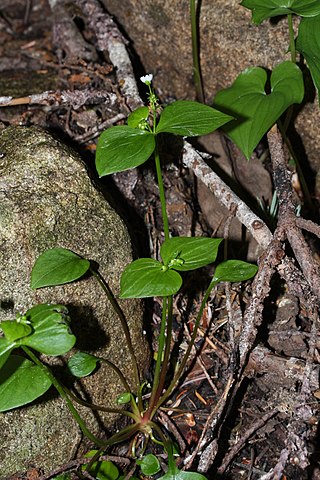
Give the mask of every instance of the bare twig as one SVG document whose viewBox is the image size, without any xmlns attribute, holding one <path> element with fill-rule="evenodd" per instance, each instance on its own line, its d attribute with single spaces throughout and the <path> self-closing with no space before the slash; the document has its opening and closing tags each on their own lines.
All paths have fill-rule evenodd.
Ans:
<svg viewBox="0 0 320 480">
<path fill-rule="evenodd" d="M 269 419 L 276 415 L 278 412 L 277 408 L 265 414 L 262 418 L 261 418 L 256 421 L 249 429 L 247 429 L 245 433 L 241 438 L 232 448 L 229 452 L 224 459 L 223 464 L 219 467 L 218 472 L 220 474 L 224 474 L 230 464 L 234 458 L 240 451 L 245 445 L 248 440 L 253 434 L 267 423 Z"/>
<path fill-rule="evenodd" d="M 256 215 L 249 208 L 221 179 L 204 161 L 205 158 L 211 158 L 209 155 L 201 154 L 192 148 L 192 147 L 188 142 L 184 142 L 184 149 L 183 162 L 188 168 L 192 169 L 194 173 L 214 194 L 221 204 L 228 208 L 230 212 L 236 207 L 236 216 L 241 223 L 246 226 L 246 227 L 258 243 L 262 248 L 266 248 L 272 240 L 272 235 L 270 231 L 263 221 Z"/>
</svg>

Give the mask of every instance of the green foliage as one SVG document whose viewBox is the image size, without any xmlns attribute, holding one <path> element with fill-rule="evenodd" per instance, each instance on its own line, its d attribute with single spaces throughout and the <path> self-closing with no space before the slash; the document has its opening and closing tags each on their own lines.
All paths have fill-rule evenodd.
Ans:
<svg viewBox="0 0 320 480">
<path fill-rule="evenodd" d="M 320 5 L 319 0 L 242 0 L 241 5 L 251 10 L 252 10 L 252 19 L 254 23 L 259 24 L 265 19 L 281 15 L 296 14 L 305 17 L 312 17 L 320 14 Z"/>
<path fill-rule="evenodd" d="M 170 105 L 166 106 L 161 114 L 160 120 L 156 129 L 156 133 L 160 133 L 165 132 L 188 137 L 204 135 L 212 132 L 232 119 L 232 117 L 206 105 L 193 101 L 181 100 L 175 102 Z"/>
<path fill-rule="evenodd" d="M 89 474 L 98 480 L 119 480 L 119 472 L 117 467 L 111 461 L 101 460 L 102 461 L 97 461 L 93 463 L 89 470 Z M 85 457 L 90 458 L 94 456 L 97 452 L 97 450 L 92 450 L 86 454 Z M 82 471 L 86 470 L 86 466 L 82 466 Z"/>
<path fill-rule="evenodd" d="M 64 248 L 54 248 L 45 251 L 38 257 L 33 267 L 31 275 L 31 288 L 35 289 L 48 286 L 55 286 L 71 282 L 80 278 L 90 269 L 90 262 L 69 250 Z"/>
<path fill-rule="evenodd" d="M 298 66 L 288 61 L 278 65 L 273 71 L 270 78 L 271 90 L 269 94 L 265 91 L 265 87 L 267 80 L 267 74 L 265 70 L 259 67 L 255 67 L 249 68 L 240 74 L 235 81 L 232 86 L 226 89 L 219 91 L 215 98 L 214 103 L 220 108 L 231 112 L 238 119 L 231 122 L 223 128 L 227 134 L 241 150 L 248 159 L 263 136 L 289 106 L 295 103 L 301 103 L 304 95 L 304 89 L 302 73 Z"/>
<path fill-rule="evenodd" d="M 132 399 L 132 394 L 129 392 L 125 392 L 121 394 L 117 397 L 117 403 L 120 405 L 124 405 L 130 403 Z"/>
<path fill-rule="evenodd" d="M 146 454 L 143 458 L 136 461 L 136 464 L 139 465 L 143 474 L 146 475 L 151 476 L 149 475 L 154 475 L 160 471 L 160 463 L 158 459 L 155 455 L 151 454 Z"/>
<path fill-rule="evenodd" d="M 11 355 L 7 360 L 4 366 L 0 371 L 0 412 L 7 411 L 29 403 L 44 394 L 51 387 L 51 382 L 43 369 L 24 357 L 15 355 Z"/>
<path fill-rule="evenodd" d="M 160 249 L 160 253 L 163 259 L 163 263 L 153 259 L 146 258 L 137 260 L 128 265 L 122 274 L 120 283 L 121 289 L 121 298 L 139 298 L 159 296 L 168 296 L 177 293 L 182 284 L 182 277 L 174 270 L 183 271 L 190 271 L 207 265 L 215 261 L 217 255 L 218 247 L 223 239 L 215 239 L 200 237 L 175 237 L 167 240 L 163 243 Z"/>
<path fill-rule="evenodd" d="M 127 121 L 128 126 L 134 128 L 140 128 L 146 126 L 146 124 L 149 114 L 149 109 L 147 106 L 143 106 L 138 108 L 131 113 L 128 118 Z"/>
<path fill-rule="evenodd" d="M 90 375 L 96 368 L 97 364 L 100 360 L 96 357 L 87 353 L 78 351 L 68 360 L 68 368 L 71 373 L 75 376 L 81 378 Z"/>
<path fill-rule="evenodd" d="M 297 49 L 304 57 L 307 63 L 311 73 L 314 84 L 319 94 L 320 90 L 320 38 L 319 34 L 320 28 L 320 15 L 310 18 L 303 18 L 299 25 L 299 31 L 296 45 Z"/>
<path fill-rule="evenodd" d="M 155 148 L 155 137 L 151 132 L 127 126 L 115 126 L 103 132 L 99 138 L 96 153 L 96 165 L 97 171 L 100 177 L 114 173 L 124 171 L 139 166 L 149 159 Z"/>
<path fill-rule="evenodd" d="M 217 282 L 239 282 L 247 280 L 253 277 L 257 272 L 258 268 L 256 265 L 246 262 L 238 260 L 227 260 L 217 265 L 215 271 L 213 281 Z"/>
</svg>

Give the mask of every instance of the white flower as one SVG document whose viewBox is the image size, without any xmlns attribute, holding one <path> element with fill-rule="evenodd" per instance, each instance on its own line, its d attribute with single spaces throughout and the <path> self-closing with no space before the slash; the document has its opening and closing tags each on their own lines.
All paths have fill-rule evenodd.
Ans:
<svg viewBox="0 0 320 480">
<path fill-rule="evenodd" d="M 144 84 L 149 84 L 151 83 L 153 78 L 153 74 L 147 74 L 147 75 L 140 77 L 141 82 L 146 83 Z"/>
</svg>

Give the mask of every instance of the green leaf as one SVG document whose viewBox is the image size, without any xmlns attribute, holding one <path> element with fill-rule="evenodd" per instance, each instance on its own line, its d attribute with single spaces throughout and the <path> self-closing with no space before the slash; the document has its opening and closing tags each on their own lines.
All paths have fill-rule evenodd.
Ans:
<svg viewBox="0 0 320 480">
<path fill-rule="evenodd" d="M 68 315 L 68 311 L 66 307 L 61 305 L 44 304 L 40 304 L 27 311 L 26 316 L 31 321 L 31 325 L 33 329 L 33 334 L 16 341 L 16 345 L 23 345 L 28 346 L 38 351 L 47 355 L 61 355 L 69 351 L 74 346 L 76 339 L 69 329 L 70 319 Z"/>
<path fill-rule="evenodd" d="M 217 256 L 219 246 L 223 239 L 217 239 L 202 237 L 174 237 L 165 241 L 162 245 L 160 251 L 164 264 L 170 268 L 180 271 L 188 271 L 200 268 L 214 262 Z"/>
<path fill-rule="evenodd" d="M 166 106 L 161 114 L 160 120 L 156 128 L 156 134 L 164 132 L 189 137 L 209 134 L 223 125 L 232 120 L 232 117 L 206 105 L 197 102 L 180 100 L 175 102 L 168 106 Z"/>
<path fill-rule="evenodd" d="M 33 267 L 31 274 L 31 288 L 35 289 L 48 286 L 54 286 L 68 283 L 76 280 L 83 276 L 87 272 L 90 267 L 90 262 L 69 250 L 64 248 L 54 248 L 45 251 L 38 257 Z"/>
<path fill-rule="evenodd" d="M 158 459 L 155 455 L 151 454 L 146 454 L 141 460 L 137 460 L 135 464 L 139 465 L 143 474 L 148 476 L 153 475 L 160 471 L 160 463 Z"/>
<path fill-rule="evenodd" d="M 301 103 L 304 95 L 304 87 L 302 73 L 298 66 L 289 61 L 287 61 L 278 65 L 273 71 L 271 75 L 271 93 L 267 94 L 265 90 L 265 86 L 267 79 L 267 74 L 265 70 L 259 67 L 253 67 L 247 69 L 239 75 L 231 87 L 220 91 L 216 96 L 214 102 L 218 107 L 227 111 L 231 111 L 238 119 L 227 124 L 223 129 L 244 154 L 248 160 L 254 149 L 265 134 L 289 106 L 295 103 Z"/>
<path fill-rule="evenodd" d="M 18 339 L 22 338 L 29 335 L 32 331 L 32 329 L 29 325 L 17 322 L 16 320 L 12 321 L 8 320 L 9 321 L 5 321 L 1 322 L 0 327 L 4 333 L 5 337 L 10 341 L 8 342 L 13 342 Z"/>
<path fill-rule="evenodd" d="M 132 399 L 132 394 L 129 392 L 125 392 L 121 394 L 117 397 L 117 404 L 122 405 L 130 403 Z"/>
<path fill-rule="evenodd" d="M 52 478 L 52 480 L 71 480 L 71 474 L 67 473 L 62 473 L 64 474 L 61 474 Z"/>
<path fill-rule="evenodd" d="M 74 354 L 68 361 L 68 368 L 73 375 L 80 378 L 90 375 L 94 370 L 96 368 L 97 364 L 100 360 L 100 359 L 92 355 L 79 351 Z"/>
<path fill-rule="evenodd" d="M 141 298 L 159 296 L 167 296 L 175 294 L 180 288 L 182 284 L 182 277 L 176 272 L 169 269 L 155 259 L 143 258 L 134 261 L 126 267 L 122 274 L 120 283 L 121 291 L 120 298 Z"/>
<path fill-rule="evenodd" d="M 7 360 L 11 352 L 15 347 L 15 343 L 10 341 L 6 338 L 2 337 L 0 337 L 0 369 L 1 369 Z M 1 323 L 0 325 L 1 327 Z"/>
<path fill-rule="evenodd" d="M 259 24 L 265 19 L 280 15 L 295 14 L 305 17 L 312 17 L 320 14 L 320 7 L 319 0 L 248 0 L 243 0 L 240 5 L 252 10 L 252 19 L 254 23 Z"/>
<path fill-rule="evenodd" d="M 127 126 L 116 126 L 108 129 L 101 134 L 97 145 L 96 156 L 96 168 L 100 177 L 114 173 L 124 171 L 139 166 L 149 159 L 155 148 L 155 139 L 153 134 L 147 131 Z"/>
<path fill-rule="evenodd" d="M 11 355 L 7 361 L 4 368 L 0 369 L 0 412 L 2 412 L 16 408 L 31 402 L 45 393 L 51 387 L 51 381 L 42 369 L 29 360 L 22 357 L 21 356 Z"/>
<path fill-rule="evenodd" d="M 134 128 L 138 128 L 140 124 L 144 125 L 149 115 L 149 109 L 147 106 L 143 106 L 138 108 L 131 113 L 128 118 L 127 121 L 128 126 Z"/>
<path fill-rule="evenodd" d="M 207 478 L 201 474 L 194 472 L 188 472 L 179 470 L 176 466 L 175 469 L 170 469 L 165 475 L 160 477 L 158 480 L 207 480 Z"/>
<path fill-rule="evenodd" d="M 310 18 L 303 18 L 299 25 L 299 30 L 296 45 L 297 50 L 303 55 L 309 67 L 314 84 L 319 94 L 320 90 L 320 38 L 319 34 L 320 28 L 320 15 Z"/>
<path fill-rule="evenodd" d="M 94 462 L 89 471 L 90 475 L 95 477 L 95 479 L 100 480 L 117 480 L 119 476 L 119 472 L 117 467 L 110 461 L 101 460 L 101 461 Z M 97 450 L 90 450 L 84 457 L 90 458 L 94 456 L 97 452 Z M 85 465 L 81 467 L 83 472 L 87 467 Z"/>
<path fill-rule="evenodd" d="M 214 275 L 214 279 L 217 283 L 222 281 L 229 282 L 239 282 L 247 280 L 253 277 L 256 273 L 258 269 L 256 265 L 246 262 L 238 260 L 227 260 L 217 265 Z"/>
</svg>

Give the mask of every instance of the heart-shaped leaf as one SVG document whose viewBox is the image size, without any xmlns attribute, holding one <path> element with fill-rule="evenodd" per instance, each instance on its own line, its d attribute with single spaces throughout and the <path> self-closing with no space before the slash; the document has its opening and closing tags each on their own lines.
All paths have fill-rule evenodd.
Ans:
<svg viewBox="0 0 320 480">
<path fill-rule="evenodd" d="M 138 108 L 131 113 L 128 118 L 127 121 L 128 126 L 133 128 L 137 128 L 141 125 L 143 126 L 145 123 L 149 115 L 149 109 L 147 106 L 143 106 Z"/>
<path fill-rule="evenodd" d="M 255 67 L 249 68 L 240 74 L 231 87 L 218 92 L 215 98 L 214 103 L 220 108 L 232 113 L 238 119 L 227 124 L 223 129 L 245 155 L 248 160 L 254 149 L 265 134 L 289 106 L 295 103 L 301 103 L 304 95 L 304 87 L 302 73 L 298 66 L 289 61 L 286 61 L 278 65 L 273 71 L 271 75 L 271 91 L 268 95 L 265 90 L 265 86 L 267 79 L 267 74 L 265 70 L 259 67 Z"/>
<path fill-rule="evenodd" d="M 97 364 L 100 360 L 96 357 L 87 353 L 78 351 L 68 361 L 68 368 L 73 375 L 80 378 L 87 376 L 93 372 L 96 368 Z"/>
<path fill-rule="evenodd" d="M 247 280 L 253 277 L 256 273 L 258 269 L 256 265 L 246 262 L 238 260 L 227 260 L 217 265 L 214 275 L 213 281 L 217 282 L 239 282 Z"/>
<path fill-rule="evenodd" d="M 156 133 L 166 132 L 188 137 L 195 136 L 205 135 L 212 132 L 223 125 L 230 121 L 233 117 L 206 105 L 193 101 L 181 100 L 175 102 L 170 105 L 166 106 L 161 114 L 160 120 L 156 129 Z"/>
<path fill-rule="evenodd" d="M 44 394 L 51 387 L 51 381 L 41 367 L 38 366 L 29 360 L 21 356 L 11 355 L 7 361 L 4 368 L 0 369 L 0 413 L 29 403 Z"/>
<path fill-rule="evenodd" d="M 180 288 L 182 284 L 182 279 L 180 275 L 156 260 L 147 258 L 142 258 L 135 261 L 128 265 L 122 274 L 120 283 L 121 291 L 120 298 L 140 298 L 160 296 L 169 296 L 175 294 Z"/>
<path fill-rule="evenodd" d="M 69 351 L 74 345 L 76 340 L 75 336 L 71 333 L 69 328 L 70 320 L 67 308 L 62 305 L 40 304 L 27 311 L 26 316 L 30 320 L 33 330 L 32 334 L 17 341 L 16 340 L 16 345 L 23 345 L 28 346 L 38 351 L 47 355 L 61 355 Z"/>
<path fill-rule="evenodd" d="M 155 139 L 153 134 L 147 131 L 127 126 L 116 126 L 108 129 L 100 135 L 96 152 L 96 168 L 100 177 L 114 173 L 124 171 L 138 166 L 147 161 L 152 154 L 155 148 Z"/>
<path fill-rule="evenodd" d="M 202 237 L 174 237 L 165 241 L 162 245 L 160 251 L 164 264 L 170 268 L 180 271 L 188 271 L 200 268 L 214 262 L 217 256 L 219 246 L 223 239 L 217 239 Z"/>
<path fill-rule="evenodd" d="M 31 274 L 31 288 L 35 289 L 47 286 L 55 286 L 71 282 L 76 280 L 83 276 L 87 272 L 90 267 L 90 262 L 71 251 L 63 248 L 54 248 L 45 251 L 38 257 L 33 267 Z"/>
<path fill-rule="evenodd" d="M 252 10 L 252 19 L 254 23 L 259 24 L 264 20 L 268 18 L 280 15 L 295 14 L 305 17 L 312 17 L 320 14 L 320 7 L 319 0 L 248 0 L 242 0 L 241 5 L 248 9 Z"/>
<path fill-rule="evenodd" d="M 299 30 L 296 45 L 297 49 L 304 57 L 309 67 L 314 84 L 319 94 L 320 90 L 320 38 L 319 34 L 320 28 L 320 14 L 312 18 L 303 18 L 299 25 Z"/>
</svg>

